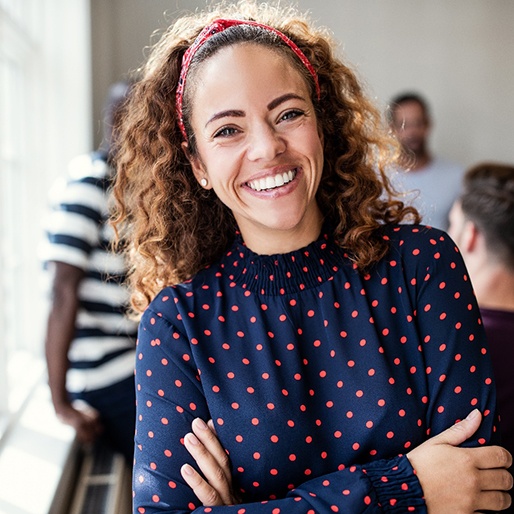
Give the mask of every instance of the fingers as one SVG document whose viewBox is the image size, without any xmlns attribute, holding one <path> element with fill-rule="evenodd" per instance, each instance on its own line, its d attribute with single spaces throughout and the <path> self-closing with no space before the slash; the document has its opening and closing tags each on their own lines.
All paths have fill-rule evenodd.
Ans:
<svg viewBox="0 0 514 514">
<path fill-rule="evenodd" d="M 223 505 L 221 498 L 215 489 L 207 483 L 193 467 L 188 464 L 186 464 L 181 467 L 181 475 L 185 481 L 194 492 L 198 499 L 206 506 L 216 506 Z"/>
<path fill-rule="evenodd" d="M 481 422 L 482 416 L 478 409 L 475 409 L 463 420 L 455 424 L 446 430 L 434 437 L 432 441 L 437 444 L 449 444 L 453 446 L 458 446 L 471 437 L 477 430 Z"/>
<path fill-rule="evenodd" d="M 94 442 L 101 433 L 103 428 L 99 418 L 89 416 L 80 411 L 73 410 L 72 412 L 65 421 L 66 423 L 71 425 L 75 430 L 79 441 L 86 444 Z"/>
<path fill-rule="evenodd" d="M 511 505 L 512 501 L 511 497 L 508 493 L 500 491 L 486 491 L 481 493 L 477 507 L 475 510 L 480 512 L 483 511 L 499 511 L 503 510 L 507 508 Z"/>
<path fill-rule="evenodd" d="M 197 418 L 193 421 L 192 426 L 193 432 L 201 443 L 203 444 L 205 448 L 216 461 L 225 474 L 227 481 L 231 482 L 231 477 L 229 461 L 227 454 L 217 438 L 212 420 L 209 420 L 209 425 L 199 418 Z"/>
<path fill-rule="evenodd" d="M 483 446 L 485 447 L 464 448 L 463 451 L 467 453 L 470 460 L 475 467 L 480 470 L 485 470 L 499 468 L 507 469 L 512 466 L 512 455 L 504 448 L 500 446 Z"/>
<path fill-rule="evenodd" d="M 479 475 L 480 487 L 482 491 L 509 491 L 513 485 L 513 477 L 506 469 L 489 469 L 487 470 L 481 470 Z"/>
<path fill-rule="evenodd" d="M 186 434 L 184 441 L 186 448 L 196 462 L 206 480 L 198 481 L 202 477 L 197 473 L 191 475 L 183 476 L 200 500 L 206 505 L 230 505 L 234 504 L 234 500 L 231 489 L 231 477 L 229 468 L 228 457 L 215 435 L 202 420 L 197 419 L 193 423 L 193 433 Z M 191 485 L 187 479 L 189 476 L 195 485 Z M 222 503 L 204 503 L 205 498 L 209 502 L 214 501 Z M 189 470 L 185 468 L 184 473 Z"/>
<path fill-rule="evenodd" d="M 224 471 L 210 452 L 206 448 L 204 444 L 192 433 L 189 433 L 185 436 L 184 441 L 186 448 L 198 465 L 198 466 L 204 475 L 207 481 L 217 488 L 220 483 L 226 480 Z"/>
<path fill-rule="evenodd" d="M 499 461 L 500 462 L 498 466 L 499 467 L 504 467 L 507 469 L 512 467 L 514 459 L 513 455 L 508 451 L 505 448 L 497 446 L 493 448 L 498 448 L 500 452 Z"/>
<path fill-rule="evenodd" d="M 216 435 L 216 431 L 213 420 L 211 419 L 209 419 L 207 423 L 208 426 L 211 431 Z"/>
</svg>

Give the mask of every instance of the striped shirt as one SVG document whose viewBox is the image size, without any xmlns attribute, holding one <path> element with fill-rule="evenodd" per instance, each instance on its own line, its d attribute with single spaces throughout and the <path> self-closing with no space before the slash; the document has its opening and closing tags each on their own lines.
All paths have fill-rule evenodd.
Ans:
<svg viewBox="0 0 514 514">
<path fill-rule="evenodd" d="M 68 176 L 57 182 L 50 192 L 51 211 L 45 223 L 47 237 L 42 249 L 42 258 L 44 262 L 56 261 L 75 266 L 86 272 L 79 286 L 79 310 L 77 315 L 75 336 L 68 354 L 70 365 L 67 376 L 67 388 L 69 392 L 77 393 L 106 387 L 125 379 L 133 374 L 137 323 L 125 316 L 129 295 L 123 284 L 126 273 L 126 264 L 122 256 L 109 251 L 114 233 L 108 222 L 108 189 L 111 183 L 111 169 L 99 153 L 79 156 L 71 161 Z"/>
</svg>

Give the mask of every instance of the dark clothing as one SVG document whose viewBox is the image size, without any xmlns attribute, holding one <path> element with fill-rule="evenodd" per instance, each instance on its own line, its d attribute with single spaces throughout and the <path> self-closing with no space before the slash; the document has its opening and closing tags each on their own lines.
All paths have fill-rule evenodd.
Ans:
<svg viewBox="0 0 514 514">
<path fill-rule="evenodd" d="M 135 400 L 134 377 L 132 376 L 128 378 L 110 386 L 104 388 L 91 391 L 87 391 L 82 393 L 70 394 L 71 400 L 80 399 L 85 401 L 99 412 L 103 428 L 102 437 L 107 444 L 113 449 L 123 454 L 128 464 L 132 467 L 133 457 L 134 441 L 135 419 Z"/>
<path fill-rule="evenodd" d="M 514 456 L 514 380 L 513 376 L 514 364 L 514 311 L 504 311 L 481 308 L 482 317 L 490 348 L 497 387 L 498 405 L 501 422 L 500 430 L 502 445 Z M 513 505 L 507 510 L 502 511 L 502 513 L 514 514 L 514 496 Z"/>
<path fill-rule="evenodd" d="M 390 240 L 390 251 L 367 275 L 358 272 L 344 252 L 326 235 L 302 249 L 282 255 L 256 255 L 239 239 L 219 262 L 198 273 L 191 281 L 162 290 L 141 318 L 136 362 L 136 380 L 138 405 L 134 479 L 134 512 L 157 513 L 186 513 L 201 505 L 179 475 L 183 463 L 195 464 L 181 442 L 194 418 L 213 419 L 222 445 L 230 455 L 235 487 L 241 493 L 244 504 L 231 507 L 198 508 L 198 512 L 227 513 L 268 513 L 347 512 L 352 514 L 378 512 L 426 512 L 420 484 L 404 454 L 465 416 L 476 407 L 485 414 L 483 424 L 467 445 L 483 445 L 493 442 L 496 400 L 491 365 L 479 313 L 461 257 L 450 237 L 438 230 L 408 225 L 384 228 L 383 237 Z"/>
</svg>

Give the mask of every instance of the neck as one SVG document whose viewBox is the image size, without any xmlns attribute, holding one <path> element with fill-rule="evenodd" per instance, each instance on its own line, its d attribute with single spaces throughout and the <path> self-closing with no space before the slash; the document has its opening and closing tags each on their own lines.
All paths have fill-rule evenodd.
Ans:
<svg viewBox="0 0 514 514">
<path fill-rule="evenodd" d="M 260 230 L 254 226 L 248 227 L 239 222 L 239 228 L 246 246 L 255 253 L 263 255 L 268 255 L 288 253 L 304 247 L 316 240 L 320 234 L 323 222 L 323 217 L 320 210 L 316 209 L 315 218 L 308 223 L 304 223 L 289 229 L 273 229 L 264 227 Z"/>
<path fill-rule="evenodd" d="M 514 272 L 505 268 L 505 266 L 498 264 L 491 264 L 478 267 L 472 275 L 473 285 L 479 306 L 484 308 L 507 311 L 514 311 Z"/>
</svg>

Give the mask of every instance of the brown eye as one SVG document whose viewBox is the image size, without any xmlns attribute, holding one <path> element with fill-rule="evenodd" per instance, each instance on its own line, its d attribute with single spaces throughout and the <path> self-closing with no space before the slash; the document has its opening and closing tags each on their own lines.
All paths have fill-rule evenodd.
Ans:
<svg viewBox="0 0 514 514">
<path fill-rule="evenodd" d="M 304 115 L 304 112 L 300 110 L 292 110 L 288 111 L 282 115 L 279 121 L 285 121 L 297 118 L 298 117 Z"/>
<path fill-rule="evenodd" d="M 228 137 L 237 133 L 238 132 L 236 128 L 230 127 L 223 127 L 215 133 L 213 137 L 215 138 L 220 137 Z"/>
</svg>

